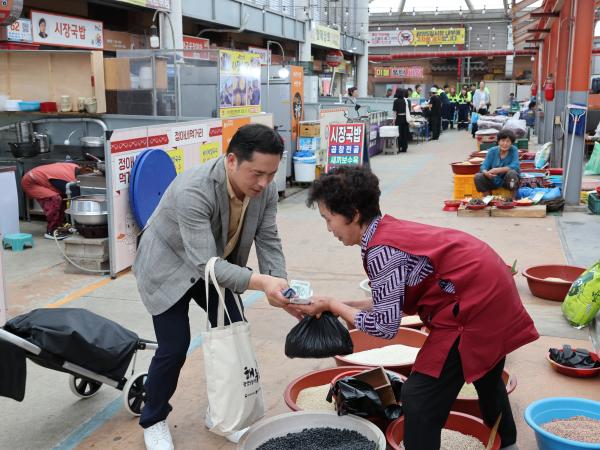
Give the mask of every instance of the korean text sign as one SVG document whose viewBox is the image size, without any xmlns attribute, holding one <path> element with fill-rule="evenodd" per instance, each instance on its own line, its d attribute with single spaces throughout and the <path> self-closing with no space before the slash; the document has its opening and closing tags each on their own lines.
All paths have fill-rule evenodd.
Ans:
<svg viewBox="0 0 600 450">
<path fill-rule="evenodd" d="M 52 46 L 58 46 L 80 48 L 96 50 L 103 50 L 104 46 L 103 37 L 103 26 L 102 22 L 75 17 L 59 15 L 37 11 L 31 11 L 31 16 L 33 39 L 34 43 Z"/>
<path fill-rule="evenodd" d="M 329 172 L 335 167 L 343 165 L 361 165 L 362 163 L 364 138 L 365 128 L 363 123 L 349 123 L 345 124 L 330 124 L 329 138 L 327 148 L 327 164 L 326 171 Z"/>
</svg>

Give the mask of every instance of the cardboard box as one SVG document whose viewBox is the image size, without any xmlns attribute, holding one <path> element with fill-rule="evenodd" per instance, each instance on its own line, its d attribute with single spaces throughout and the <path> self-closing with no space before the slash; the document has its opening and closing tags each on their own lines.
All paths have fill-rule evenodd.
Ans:
<svg viewBox="0 0 600 450">
<path fill-rule="evenodd" d="M 373 387 L 378 394 L 384 407 L 397 403 L 390 381 L 383 367 L 380 367 L 363 372 L 353 377 L 368 384 Z"/>
<path fill-rule="evenodd" d="M 299 135 L 302 137 L 319 137 L 320 135 L 320 123 L 301 123 L 300 126 L 300 131 Z"/>
<path fill-rule="evenodd" d="M 105 58 L 104 61 L 105 86 L 106 90 L 131 90 L 130 65 L 129 58 Z"/>
</svg>

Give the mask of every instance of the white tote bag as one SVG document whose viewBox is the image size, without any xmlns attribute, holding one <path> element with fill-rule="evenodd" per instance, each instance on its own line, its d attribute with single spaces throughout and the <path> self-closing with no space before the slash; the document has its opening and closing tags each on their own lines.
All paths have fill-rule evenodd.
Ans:
<svg viewBox="0 0 600 450">
<path fill-rule="evenodd" d="M 264 416 L 265 412 L 258 365 L 251 341 L 250 326 L 244 321 L 224 326 L 225 313 L 229 319 L 229 314 L 225 307 L 224 289 L 219 286 L 214 273 L 214 264 L 220 258 L 214 257 L 206 263 L 205 276 L 207 310 L 209 301 L 216 301 L 209 298 L 209 286 L 211 281 L 218 293 L 218 312 L 217 326 L 212 328 L 207 316 L 205 330 L 202 334 L 205 372 L 209 406 L 207 414 L 213 426 L 210 431 L 223 436 L 243 429 L 253 424 Z M 241 316 L 243 316 L 239 295 L 233 294 Z"/>
</svg>

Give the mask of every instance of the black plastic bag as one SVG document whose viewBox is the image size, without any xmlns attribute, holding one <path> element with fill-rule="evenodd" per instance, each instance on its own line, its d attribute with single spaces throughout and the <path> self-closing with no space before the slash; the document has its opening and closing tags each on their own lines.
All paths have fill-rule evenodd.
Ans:
<svg viewBox="0 0 600 450">
<path fill-rule="evenodd" d="M 74 308 L 40 308 L 14 318 L 5 324 L 4 329 L 40 347 L 47 352 L 59 358 L 114 380 L 120 380 L 124 377 L 132 357 L 136 350 L 139 339 L 135 333 L 108 319 L 84 309 Z"/>
<path fill-rule="evenodd" d="M 592 358 L 589 351 L 584 349 L 573 349 L 568 345 L 564 345 L 562 349 L 551 348 L 549 349 L 550 355 L 550 359 L 561 365 L 569 367 L 587 369 L 600 367 L 600 362 Z"/>
<path fill-rule="evenodd" d="M 402 415 L 402 407 L 398 404 L 392 404 L 384 407 L 379 396 L 373 387 L 367 383 L 352 377 L 344 377 L 336 382 L 332 387 L 327 397 L 327 401 L 331 402 L 334 395 L 335 396 L 336 408 L 338 415 L 352 414 L 361 417 L 377 417 L 389 420 L 394 420 L 398 418 Z M 396 400 L 399 402 L 402 383 L 398 377 L 387 372 L 390 379 Z"/>
<path fill-rule="evenodd" d="M 336 317 L 331 312 L 324 312 L 318 320 L 315 316 L 306 316 L 295 326 L 291 329 L 286 338 L 285 349 L 285 355 L 290 358 L 321 358 L 332 357 L 338 355 L 345 355 L 353 353 L 353 344 L 348 331 Z"/>
</svg>

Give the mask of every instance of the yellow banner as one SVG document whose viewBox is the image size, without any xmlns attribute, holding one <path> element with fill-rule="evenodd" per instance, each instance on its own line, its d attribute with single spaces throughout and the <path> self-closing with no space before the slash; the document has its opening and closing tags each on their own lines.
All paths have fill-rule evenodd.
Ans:
<svg viewBox="0 0 600 450">
<path fill-rule="evenodd" d="M 200 153 L 201 163 L 204 163 L 208 161 L 220 157 L 220 149 L 219 142 L 210 142 L 201 145 L 200 149 Z"/>
<path fill-rule="evenodd" d="M 226 50 L 220 50 L 219 55 L 220 97 L 220 117 L 228 118 L 236 116 L 260 113 L 261 109 L 261 56 L 255 53 Z"/>
<path fill-rule="evenodd" d="M 412 45 L 418 46 L 431 45 L 440 45 L 463 44 L 465 43 L 465 28 L 437 28 L 435 29 L 415 29 L 412 31 L 413 37 Z"/>
<path fill-rule="evenodd" d="M 314 44 L 330 48 L 340 49 L 340 32 L 331 28 L 321 25 L 316 24 L 312 32 L 312 37 L 311 41 L 313 45 Z"/>
<path fill-rule="evenodd" d="M 172 160 L 175 166 L 176 172 L 178 174 L 184 171 L 184 153 L 182 148 L 177 147 L 171 150 L 168 150 L 167 152 L 169 156 Z"/>
</svg>

